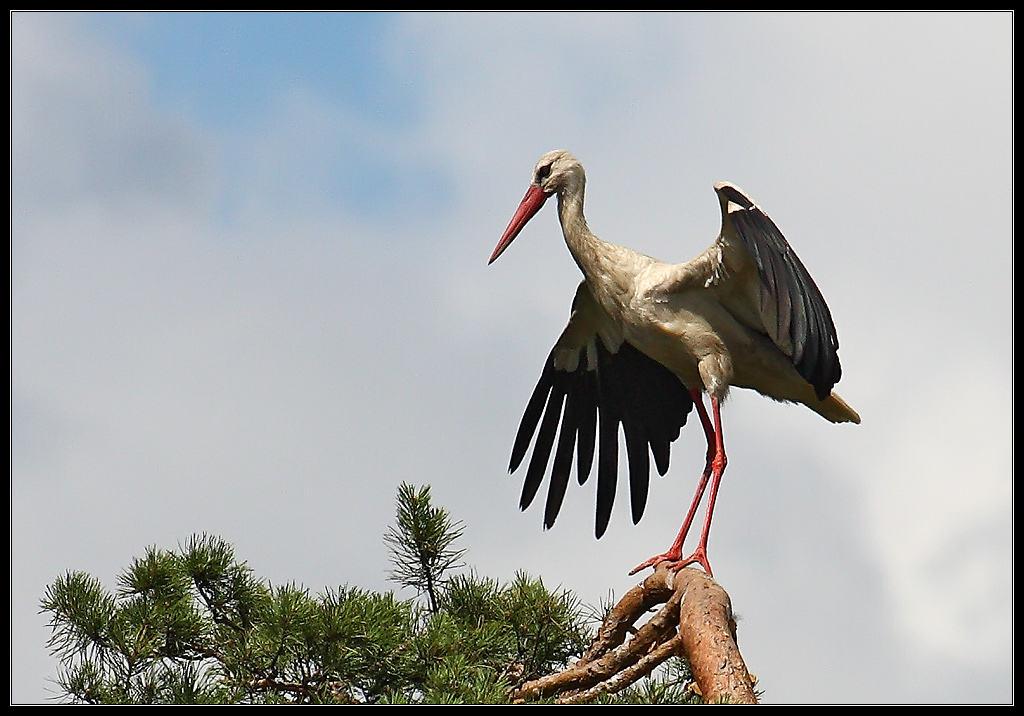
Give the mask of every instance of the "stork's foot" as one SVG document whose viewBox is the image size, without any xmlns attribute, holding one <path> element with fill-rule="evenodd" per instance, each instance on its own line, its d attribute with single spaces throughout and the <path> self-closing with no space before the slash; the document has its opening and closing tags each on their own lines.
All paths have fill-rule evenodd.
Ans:
<svg viewBox="0 0 1024 716">
<path fill-rule="evenodd" d="M 679 560 L 681 556 L 681 550 L 676 550 L 674 555 L 672 549 L 670 551 L 653 557 L 647 560 L 630 571 L 628 575 L 634 575 L 648 567 L 654 567 L 661 562 L 666 561 L 673 563 Z"/>
<path fill-rule="evenodd" d="M 649 559 L 629 572 L 631 576 L 648 567 L 655 567 L 662 562 L 669 562 L 668 568 L 676 573 L 690 564 L 699 564 L 709 576 L 713 576 L 704 546 L 699 546 L 689 558 L 681 559 L 681 550 L 672 550 Z"/>
</svg>

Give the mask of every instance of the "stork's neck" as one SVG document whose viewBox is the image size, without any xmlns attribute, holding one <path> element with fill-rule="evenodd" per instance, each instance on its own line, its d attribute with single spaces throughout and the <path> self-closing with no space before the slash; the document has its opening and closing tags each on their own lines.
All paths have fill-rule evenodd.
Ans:
<svg viewBox="0 0 1024 716">
<path fill-rule="evenodd" d="M 593 282 L 597 277 L 606 273 L 604 266 L 614 247 L 598 238 L 588 227 L 583 210 L 584 198 L 584 185 L 581 181 L 570 185 L 558 193 L 558 207 L 559 217 L 566 243 L 577 264 L 585 276 Z"/>
</svg>

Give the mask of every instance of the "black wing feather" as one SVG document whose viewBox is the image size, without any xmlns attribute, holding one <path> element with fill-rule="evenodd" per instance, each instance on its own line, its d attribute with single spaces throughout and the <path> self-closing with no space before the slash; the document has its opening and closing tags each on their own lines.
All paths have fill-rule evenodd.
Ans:
<svg viewBox="0 0 1024 716">
<path fill-rule="evenodd" d="M 606 400 L 599 400 L 599 443 L 595 535 L 599 538 L 603 535 L 609 523 L 616 490 L 618 461 L 618 440 L 619 418 L 614 406 Z"/>
<path fill-rule="evenodd" d="M 596 398 L 597 393 L 596 372 L 584 370 L 579 372 L 579 380 L 574 394 L 578 405 L 579 418 L 577 434 L 577 478 L 580 485 L 585 483 L 590 474 L 593 463 L 597 430 L 598 408 Z"/>
<path fill-rule="evenodd" d="M 545 528 L 552 527 L 559 511 L 569 480 L 577 434 L 579 429 L 579 397 L 571 387 L 567 394 L 559 437 L 551 473 L 551 478 L 545 511 Z"/>
<path fill-rule="evenodd" d="M 560 383 L 555 383 L 549 395 L 547 405 L 543 415 L 533 454 L 529 463 L 520 504 L 523 509 L 531 503 L 542 480 L 546 469 L 548 460 L 558 428 L 565 391 L 565 386 Z"/>
</svg>

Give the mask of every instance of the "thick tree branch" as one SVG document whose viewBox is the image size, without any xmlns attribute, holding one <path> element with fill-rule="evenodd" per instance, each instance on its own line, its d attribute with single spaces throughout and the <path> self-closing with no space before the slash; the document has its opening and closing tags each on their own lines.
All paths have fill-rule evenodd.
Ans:
<svg viewBox="0 0 1024 716">
<path fill-rule="evenodd" d="M 664 561 L 640 584 L 629 591 L 607 615 L 591 646 L 581 659 L 566 670 L 524 684 L 512 694 L 513 699 L 521 701 L 554 696 L 562 703 L 586 702 L 603 693 L 614 693 L 637 681 L 673 655 L 686 658 L 705 702 L 757 703 L 752 681 L 736 644 L 735 623 L 728 594 L 702 570 L 687 568 L 673 573 Z M 658 604 L 664 605 L 639 628 L 634 628 L 635 623 Z"/>
</svg>

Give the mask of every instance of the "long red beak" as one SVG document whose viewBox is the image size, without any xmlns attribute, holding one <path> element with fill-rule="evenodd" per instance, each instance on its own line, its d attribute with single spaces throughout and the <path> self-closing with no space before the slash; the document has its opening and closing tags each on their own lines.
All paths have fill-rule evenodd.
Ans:
<svg viewBox="0 0 1024 716">
<path fill-rule="evenodd" d="M 531 185 L 515 213 L 489 260 L 488 264 L 493 263 L 512 242 L 531 218 L 539 211 L 549 196 L 539 186 Z"/>
</svg>

